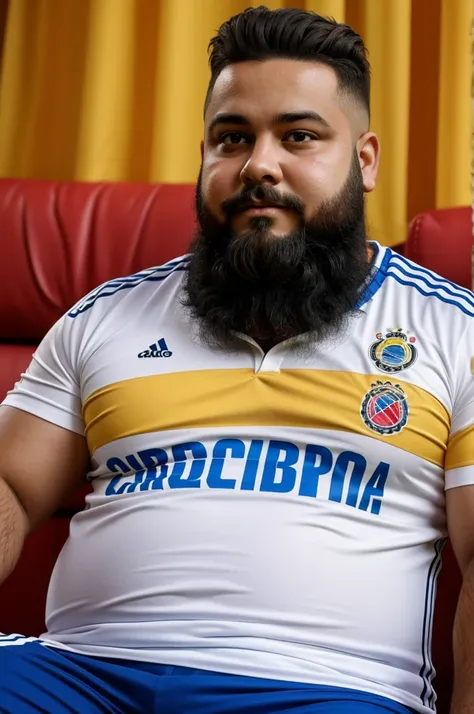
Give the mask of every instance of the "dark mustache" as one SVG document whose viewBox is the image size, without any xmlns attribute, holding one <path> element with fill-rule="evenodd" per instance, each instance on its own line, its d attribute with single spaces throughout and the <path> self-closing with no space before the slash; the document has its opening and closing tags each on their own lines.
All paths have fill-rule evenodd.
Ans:
<svg viewBox="0 0 474 714">
<path fill-rule="evenodd" d="M 222 204 L 222 210 L 229 221 L 236 213 L 250 204 L 257 201 L 267 202 L 273 204 L 289 209 L 293 210 L 303 217 L 304 213 L 304 205 L 297 197 L 290 194 L 280 194 L 274 187 L 265 184 L 256 186 L 247 186 L 243 188 L 239 195 L 226 199 Z"/>
</svg>

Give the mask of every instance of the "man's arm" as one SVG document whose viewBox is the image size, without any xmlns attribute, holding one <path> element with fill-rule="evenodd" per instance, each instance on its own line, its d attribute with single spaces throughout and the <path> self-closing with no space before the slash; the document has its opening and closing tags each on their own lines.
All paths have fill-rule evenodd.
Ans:
<svg viewBox="0 0 474 714">
<path fill-rule="evenodd" d="M 15 566 L 20 555 L 26 536 L 49 517 L 68 497 L 73 495 L 84 484 L 89 464 L 89 456 L 85 437 L 18 409 L 0 405 L 0 583 L 8 576 Z"/>
<path fill-rule="evenodd" d="M 454 655 L 454 686 L 451 709 L 451 714 L 474 714 L 474 485 L 448 489 L 446 493 L 446 503 L 449 535 L 455 555 L 462 573 L 463 581 L 458 603 L 454 627 L 453 643 Z"/>
</svg>

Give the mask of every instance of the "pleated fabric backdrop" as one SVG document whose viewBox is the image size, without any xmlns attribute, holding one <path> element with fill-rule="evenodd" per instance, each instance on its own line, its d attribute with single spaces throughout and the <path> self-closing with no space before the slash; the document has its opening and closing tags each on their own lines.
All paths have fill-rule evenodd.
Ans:
<svg viewBox="0 0 474 714">
<path fill-rule="evenodd" d="M 8 0 L 0 0 L 7 7 L 0 78 L 0 176 L 48 178 L 59 180 L 137 180 L 167 182 L 195 182 L 199 166 L 199 144 L 202 134 L 202 105 L 208 80 L 207 43 L 222 21 L 248 6 L 264 4 L 269 8 L 300 7 L 347 22 L 362 34 L 368 47 L 373 70 L 372 127 L 381 137 L 382 161 L 377 190 L 369 198 L 370 235 L 388 245 L 404 240 L 408 220 L 416 213 L 431 208 L 470 204 L 471 120 L 471 25 L 474 15 L 474 0 L 243 0 Z"/>
</svg>

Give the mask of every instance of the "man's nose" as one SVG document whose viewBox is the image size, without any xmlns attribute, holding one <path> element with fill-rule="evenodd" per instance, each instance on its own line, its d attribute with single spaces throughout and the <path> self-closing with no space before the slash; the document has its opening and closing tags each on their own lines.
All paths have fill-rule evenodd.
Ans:
<svg viewBox="0 0 474 714">
<path fill-rule="evenodd" d="M 273 185 L 280 183 L 283 177 L 279 159 L 278 147 L 269 139 L 263 139 L 255 142 L 252 153 L 242 169 L 240 176 L 242 183 L 247 184 L 269 183 Z"/>
</svg>

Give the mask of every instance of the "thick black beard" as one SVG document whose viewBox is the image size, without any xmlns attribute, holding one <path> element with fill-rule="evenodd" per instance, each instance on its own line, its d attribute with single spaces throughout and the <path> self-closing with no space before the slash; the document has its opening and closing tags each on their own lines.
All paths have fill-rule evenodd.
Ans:
<svg viewBox="0 0 474 714">
<path fill-rule="evenodd" d="M 214 348 L 227 348 L 236 344 L 236 331 L 251 336 L 258 342 L 275 343 L 303 333 L 310 333 L 311 340 L 320 341 L 339 332 L 354 310 L 370 270 L 366 240 L 364 194 L 360 166 L 355 155 L 346 183 L 338 195 L 322 204 L 310 221 L 304 221 L 304 207 L 296 197 L 281 194 L 269 185 L 247 186 L 238 197 L 224 201 L 225 224 L 219 223 L 209 211 L 202 198 L 200 173 L 196 189 L 196 209 L 200 228 L 191 247 L 192 254 L 184 286 L 183 304 L 200 324 L 201 339 Z M 231 216 L 253 198 L 281 203 L 299 214 L 300 226 L 286 236 L 276 237 L 271 234 L 272 219 L 257 216 L 248 232 L 236 235 L 231 227 Z"/>
</svg>

